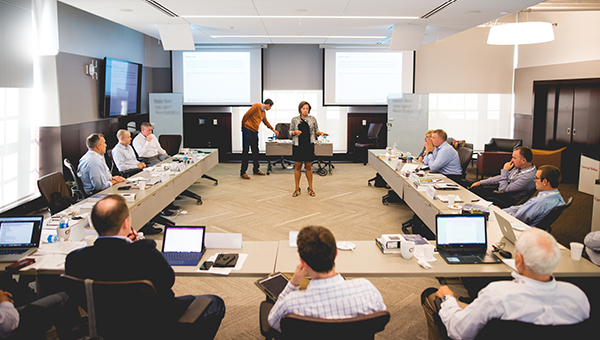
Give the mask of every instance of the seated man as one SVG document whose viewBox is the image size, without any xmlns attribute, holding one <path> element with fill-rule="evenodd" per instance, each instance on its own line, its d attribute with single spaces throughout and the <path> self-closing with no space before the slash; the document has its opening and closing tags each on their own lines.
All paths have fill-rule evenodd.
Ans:
<svg viewBox="0 0 600 340">
<path fill-rule="evenodd" d="M 504 211 L 525 223 L 531 226 L 535 226 L 554 208 L 565 203 L 557 188 L 561 180 L 561 174 L 559 169 L 552 165 L 542 165 L 538 170 L 534 179 L 538 195 L 530 199 L 524 204 L 503 209 Z"/>
<path fill-rule="evenodd" d="M 93 194 L 103 190 L 113 185 L 124 181 L 125 179 L 120 176 L 115 176 L 113 177 L 106 163 L 103 155 L 105 154 L 107 146 L 103 134 L 95 133 L 86 138 L 86 144 L 88 151 L 79 161 L 77 176 L 79 176 L 83 182 L 84 190 L 87 194 Z"/>
<path fill-rule="evenodd" d="M 336 242 L 334 236 L 328 229 L 318 226 L 310 226 L 302 229 L 297 238 L 297 244 L 300 261 L 292 278 L 280 295 L 268 316 L 268 324 L 279 332 L 281 317 L 291 313 L 298 315 L 330 319 L 341 319 L 371 314 L 375 312 L 386 310 L 381 294 L 368 280 L 364 279 L 345 280 L 341 275 L 335 272 L 334 263 L 337 253 Z M 311 279 L 306 290 L 299 290 L 299 286 L 305 277 L 307 273 Z"/>
<path fill-rule="evenodd" d="M 548 233 L 535 227 L 522 233 L 515 246 L 516 255 L 515 263 L 518 273 L 513 273 L 514 280 L 493 282 L 480 291 L 476 299 L 469 305 L 463 304 L 456 299 L 453 292 L 445 285 L 436 290 L 432 287 L 423 292 L 421 302 L 426 315 L 429 332 L 429 339 L 440 339 L 439 329 L 434 321 L 434 313 L 439 313 L 439 317 L 446 328 L 448 336 L 453 339 L 474 339 L 486 323 L 493 319 L 512 320 L 541 325 L 566 325 L 579 323 L 589 318 L 590 312 L 590 304 L 585 294 L 575 285 L 564 282 L 558 282 L 551 276 L 561 257 L 557 241 Z M 442 300 L 439 310 L 435 303 L 436 297 Z"/>
<path fill-rule="evenodd" d="M 113 161 L 120 172 L 126 177 L 131 176 L 139 172 L 146 167 L 146 164 L 137 160 L 135 153 L 130 144 L 132 140 L 130 132 L 121 128 L 117 133 L 117 137 L 120 142 L 113 148 L 112 153 Z"/>
<path fill-rule="evenodd" d="M 138 155 L 143 158 L 145 163 L 149 166 L 156 165 L 168 157 L 167 153 L 160 145 L 157 137 L 152 132 L 154 127 L 149 123 L 144 121 L 141 125 L 141 133 L 137 135 L 133 141 L 133 145 Z"/>
<path fill-rule="evenodd" d="M 95 280 L 114 281 L 139 280 L 143 279 L 150 280 L 155 286 L 158 296 L 165 303 L 160 309 L 166 312 L 165 327 L 174 327 L 194 299 L 193 296 L 175 297 L 171 288 L 175 281 L 174 271 L 157 249 L 154 241 L 149 239 L 137 240 L 137 233 L 131 229 L 131 216 L 125 200 L 121 195 L 108 195 L 96 203 L 91 212 L 91 223 L 99 235 L 94 245 L 71 252 L 66 258 L 65 267 L 65 274 L 83 279 L 90 278 Z M 204 295 L 213 301 L 207 309 L 198 319 L 188 331 L 192 334 L 208 339 L 214 338 L 225 312 L 224 302 L 220 297 L 212 295 Z"/>
<path fill-rule="evenodd" d="M 428 166 L 432 170 L 443 174 L 452 179 L 458 179 L 462 174 L 462 169 L 458 153 L 451 145 L 446 142 L 447 138 L 447 133 L 443 130 L 439 129 L 433 131 L 432 136 L 429 143 L 426 143 L 426 155 L 423 159 L 423 163 Z"/>
<path fill-rule="evenodd" d="M 15 308 L 12 294 L 6 291 L 0 290 L 0 338 L 3 339 L 10 337 L 10 339 L 38 339 L 45 338 L 46 331 L 50 329 L 54 321 L 57 317 L 62 316 L 61 312 L 61 308 L 68 298 L 67 294 L 63 292 L 50 295 L 21 307 Z"/>
<path fill-rule="evenodd" d="M 516 147 L 513 152 L 511 161 L 504 164 L 501 170 L 501 174 L 490 178 L 473 183 L 469 189 L 480 197 L 492 202 L 501 208 L 506 208 L 516 203 L 524 197 L 527 193 L 535 188 L 535 183 L 534 179 L 536 172 L 536 167 L 532 163 L 533 154 L 530 148 L 526 147 Z M 485 186 L 494 186 L 492 187 L 483 187 Z"/>
</svg>

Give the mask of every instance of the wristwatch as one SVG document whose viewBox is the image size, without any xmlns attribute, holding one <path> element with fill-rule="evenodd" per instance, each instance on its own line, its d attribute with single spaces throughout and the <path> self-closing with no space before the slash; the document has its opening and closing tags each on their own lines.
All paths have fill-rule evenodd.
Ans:
<svg viewBox="0 0 600 340">
<path fill-rule="evenodd" d="M 442 302 L 446 302 L 451 296 L 452 298 L 452 295 L 446 295 L 442 298 Z"/>
</svg>

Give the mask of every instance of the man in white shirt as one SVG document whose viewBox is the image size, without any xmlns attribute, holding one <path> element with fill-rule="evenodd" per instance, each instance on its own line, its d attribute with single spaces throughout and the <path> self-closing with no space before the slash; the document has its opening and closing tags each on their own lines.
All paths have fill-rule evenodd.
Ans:
<svg viewBox="0 0 600 340">
<path fill-rule="evenodd" d="M 126 177 L 128 177 L 137 173 L 146 167 L 146 164 L 137 160 L 135 153 L 130 144 L 132 140 L 130 132 L 121 128 L 116 134 L 119 142 L 112 150 L 112 157 L 115 164 L 119 171 Z"/>
<path fill-rule="evenodd" d="M 443 286 L 436 290 L 431 288 L 423 292 L 421 302 L 426 315 L 429 332 L 429 339 L 440 339 L 439 330 L 433 319 L 434 313 L 438 313 L 447 331 L 448 336 L 453 339 L 474 339 L 487 322 L 493 319 L 511 320 L 540 325 L 567 325 L 579 323 L 589 318 L 590 312 L 590 304 L 585 294 L 575 285 L 564 282 L 557 282 L 551 274 L 560 260 L 560 251 L 555 239 L 549 233 L 537 228 L 532 228 L 522 233 L 515 246 L 516 255 L 515 263 L 518 273 L 513 273 L 514 280 L 493 282 L 479 292 L 477 297 L 469 306 L 458 301 L 448 286 Z M 441 309 L 437 308 L 435 302 L 438 298 L 442 300 Z"/>
<path fill-rule="evenodd" d="M 149 166 L 155 165 L 159 163 L 168 157 L 166 152 L 160 145 L 157 137 L 152 133 L 154 127 L 149 123 L 144 121 L 141 125 L 141 133 L 137 135 L 133 141 L 133 146 L 137 152 L 138 156 L 144 158 L 144 162 Z"/>
<path fill-rule="evenodd" d="M 268 316 L 268 323 L 274 330 L 281 331 L 280 322 L 282 317 L 291 313 L 297 315 L 328 319 L 335 319 L 350 318 L 386 310 L 381 294 L 368 280 L 362 278 L 350 280 L 346 280 L 339 274 L 335 272 L 334 263 L 337 253 L 336 242 L 332 233 L 326 228 L 318 226 L 310 226 L 302 229 L 299 233 L 297 239 L 298 252 L 300 256 L 300 261 L 292 278 L 280 295 Z M 299 289 L 300 283 L 305 279 L 306 273 L 312 278 L 305 291 Z"/>
</svg>

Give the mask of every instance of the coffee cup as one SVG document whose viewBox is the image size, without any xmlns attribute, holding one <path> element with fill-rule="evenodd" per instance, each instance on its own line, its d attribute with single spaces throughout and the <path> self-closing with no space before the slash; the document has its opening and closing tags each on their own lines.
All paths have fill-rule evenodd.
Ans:
<svg viewBox="0 0 600 340">
<path fill-rule="evenodd" d="M 427 244 L 423 246 L 424 254 L 424 258 L 426 261 L 430 261 L 434 259 L 434 255 L 433 257 L 435 246 L 431 244 Z"/>
<path fill-rule="evenodd" d="M 448 202 L 448 207 L 453 207 L 455 202 L 455 195 L 451 194 L 449 194 L 448 196 L 447 194 Z"/>
<path fill-rule="evenodd" d="M 576 242 L 572 242 L 570 243 L 571 253 L 571 258 L 576 261 L 579 261 L 581 258 L 582 253 L 584 245 L 580 243 Z"/>
<path fill-rule="evenodd" d="M 415 242 L 409 241 L 404 241 L 402 242 L 401 243 L 401 254 L 404 259 L 410 259 L 413 257 L 415 245 Z"/>
<path fill-rule="evenodd" d="M 145 190 L 146 188 L 146 181 L 144 180 L 139 180 L 138 183 L 139 190 Z"/>
<path fill-rule="evenodd" d="M 69 237 L 70 237 L 71 229 L 73 227 L 63 228 L 57 227 L 57 234 L 59 238 L 60 241 L 68 241 Z"/>
</svg>

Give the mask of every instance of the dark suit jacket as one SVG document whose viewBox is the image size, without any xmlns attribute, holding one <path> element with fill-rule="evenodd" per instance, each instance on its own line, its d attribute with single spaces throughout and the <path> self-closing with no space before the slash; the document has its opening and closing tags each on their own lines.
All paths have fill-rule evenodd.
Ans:
<svg viewBox="0 0 600 340">
<path fill-rule="evenodd" d="M 156 248 L 156 243 L 152 240 L 147 239 L 131 243 L 119 238 L 98 238 L 94 245 L 71 252 L 66 258 L 65 273 L 82 279 L 89 278 L 96 280 L 113 281 L 121 281 L 147 279 L 153 283 L 161 300 L 164 304 L 165 312 L 171 316 L 177 318 L 183 314 L 189 304 L 175 298 L 171 288 L 175 281 L 174 271 L 162 255 Z"/>
</svg>

